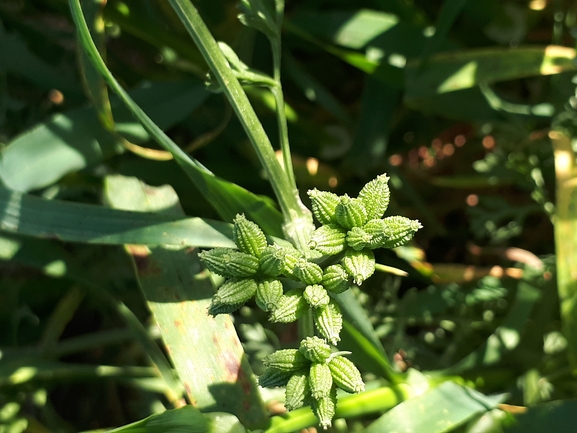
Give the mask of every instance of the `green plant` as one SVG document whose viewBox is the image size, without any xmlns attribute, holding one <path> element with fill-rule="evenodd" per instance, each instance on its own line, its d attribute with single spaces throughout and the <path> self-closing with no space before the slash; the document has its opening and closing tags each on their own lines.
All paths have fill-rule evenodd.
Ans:
<svg viewBox="0 0 577 433">
<path fill-rule="evenodd" d="M 121 426 L 113 431 L 173 431 L 193 428 L 202 432 L 291 432 L 318 425 L 334 433 L 408 430 L 426 433 L 536 432 L 572 424 L 576 346 L 574 303 L 575 219 L 574 5 L 557 2 L 430 0 L 368 0 L 359 5 L 343 1 L 290 2 L 257 0 L 203 2 L 131 0 L 48 2 L 0 2 L 0 329 L 0 431 L 76 431 Z"/>
</svg>

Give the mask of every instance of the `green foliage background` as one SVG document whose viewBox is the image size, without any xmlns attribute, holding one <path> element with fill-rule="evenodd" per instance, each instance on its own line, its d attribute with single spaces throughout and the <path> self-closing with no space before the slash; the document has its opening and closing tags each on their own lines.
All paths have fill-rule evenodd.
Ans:
<svg viewBox="0 0 577 433">
<path fill-rule="evenodd" d="M 409 246 L 377 253 L 377 262 L 407 273 L 379 273 L 343 301 L 347 307 L 340 350 L 350 350 L 368 385 L 365 394 L 340 397 L 333 431 L 506 432 L 572 431 L 577 383 L 577 312 L 573 312 L 577 290 L 577 235 L 575 150 L 575 43 L 577 11 L 572 3 L 553 0 L 287 1 L 282 34 L 282 78 L 295 179 L 303 202 L 308 205 L 306 190 L 315 187 L 355 196 L 365 183 L 384 171 L 391 176 L 392 202 L 388 213 L 420 219 L 424 227 Z M 198 248 L 232 246 L 230 221 L 238 211 L 258 221 L 269 236 L 283 237 L 281 216 L 262 162 L 222 93 L 208 92 L 205 83 L 208 66 L 168 1 L 82 1 L 92 35 L 113 76 L 152 120 L 177 144 L 173 160 L 153 139 L 153 135 L 107 87 L 78 44 L 78 35 L 66 1 L 0 1 L 0 432 L 93 431 L 125 426 L 117 431 L 178 431 L 193 424 L 200 431 L 297 431 L 317 424 L 308 408 L 279 417 L 282 390 L 258 390 L 252 374 L 262 374 L 262 358 L 276 349 L 298 345 L 297 327 L 271 325 L 250 302 L 235 315 L 208 322 L 205 312 L 218 281 L 203 272 L 196 255 Z M 221 0 L 193 2 L 215 38 L 228 44 L 251 69 L 273 75 L 273 60 L 266 37 L 238 22 L 238 3 Z M 279 148 L 274 97 L 262 87 L 244 88 L 275 149 Z M 216 365 L 210 375 L 199 374 L 203 365 Z"/>
</svg>

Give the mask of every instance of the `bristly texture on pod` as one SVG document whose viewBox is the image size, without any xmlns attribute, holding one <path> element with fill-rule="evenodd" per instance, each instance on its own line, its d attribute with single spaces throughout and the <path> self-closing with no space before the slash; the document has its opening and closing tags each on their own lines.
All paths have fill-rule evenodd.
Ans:
<svg viewBox="0 0 577 433">
<path fill-rule="evenodd" d="M 351 198 L 346 194 L 340 197 L 339 203 L 336 207 L 335 212 L 336 220 L 340 225 L 349 230 L 353 227 L 362 227 L 367 221 L 367 213 L 364 204 L 359 199 Z"/>
<path fill-rule="evenodd" d="M 342 315 L 338 306 L 332 299 L 327 306 L 313 310 L 313 318 L 316 326 L 322 336 L 329 342 L 335 346 L 340 340 L 340 334 L 342 327 Z"/>
<path fill-rule="evenodd" d="M 337 399 L 336 396 L 336 387 L 333 387 L 329 395 L 329 396 L 316 400 L 312 400 L 312 407 L 314 414 L 318 417 L 320 426 L 325 430 L 332 425 L 332 420 L 335 416 Z"/>
<path fill-rule="evenodd" d="M 335 213 L 335 209 L 339 201 L 339 197 L 333 193 L 325 191 L 318 191 L 316 188 L 307 192 L 311 200 L 313 214 L 319 223 L 324 224 L 331 224 L 336 222 Z"/>
<path fill-rule="evenodd" d="M 390 197 L 390 191 L 388 185 L 389 178 L 386 174 L 382 174 L 375 179 L 366 184 L 361 190 L 358 197 L 363 203 L 366 209 L 368 220 L 382 218 L 389 205 Z"/>
<path fill-rule="evenodd" d="M 290 379 L 293 374 L 293 372 L 282 371 L 270 368 L 269 368 L 258 378 L 259 384 L 262 387 L 270 388 L 281 387 L 286 386 Z"/>
<path fill-rule="evenodd" d="M 218 301 L 213 298 L 208 308 L 208 314 L 214 317 L 220 314 L 228 314 L 233 312 L 239 309 L 245 303 L 231 304 L 226 304 Z"/>
<path fill-rule="evenodd" d="M 381 246 L 387 248 L 395 248 L 406 244 L 422 226 L 418 220 L 414 220 L 401 216 L 392 216 L 384 219 L 386 227 L 386 239 Z"/>
<path fill-rule="evenodd" d="M 200 259 L 204 262 L 206 266 L 210 271 L 225 277 L 249 277 L 255 275 L 259 268 L 259 261 L 255 256 L 239 251 L 227 248 L 215 248 L 199 254 Z"/>
<path fill-rule="evenodd" d="M 308 337 L 301 341 L 300 345 L 299 350 L 306 358 L 313 362 L 320 363 L 324 363 L 330 357 L 331 353 L 331 349 L 329 345 L 323 340 L 318 337 L 314 336 L 312 337 Z"/>
<path fill-rule="evenodd" d="M 303 296 L 303 288 L 299 289 L 293 289 L 282 295 L 278 302 L 277 307 L 272 312 L 270 316 L 270 321 L 273 322 L 290 323 L 295 321 L 299 318 L 310 308 Z"/>
<path fill-rule="evenodd" d="M 309 384 L 312 397 L 317 400 L 328 396 L 333 385 L 333 381 L 331 371 L 329 367 L 326 363 L 312 363 L 310 367 L 309 376 Z"/>
<path fill-rule="evenodd" d="M 363 228 L 358 227 L 354 227 L 346 234 L 346 241 L 347 245 L 357 251 L 359 251 L 367 247 L 371 244 L 372 235 L 366 232 Z"/>
<path fill-rule="evenodd" d="M 258 258 L 267 245 L 266 237 L 264 233 L 257 224 L 249 220 L 242 214 L 238 214 L 234 220 L 233 231 L 233 240 L 241 252 L 250 254 Z"/>
<path fill-rule="evenodd" d="M 329 302 L 330 298 L 326 290 L 323 286 L 318 284 L 314 284 L 306 287 L 303 295 L 305 299 L 311 307 L 316 308 L 322 307 L 326 306 Z"/>
<path fill-rule="evenodd" d="M 297 409 L 303 406 L 307 403 L 311 396 L 310 388 L 308 380 L 308 375 L 304 372 L 300 372 L 292 375 L 292 376 L 286 385 L 286 389 L 285 393 L 286 397 L 285 402 L 285 406 L 289 411 Z"/>
<path fill-rule="evenodd" d="M 309 246 L 312 249 L 316 250 L 325 255 L 335 255 L 341 252 L 345 249 L 346 245 L 345 241 L 346 233 L 341 227 L 335 224 L 327 224 L 321 226 L 313 232 Z"/>
<path fill-rule="evenodd" d="M 263 359 L 263 363 L 266 367 L 280 371 L 287 372 L 296 372 L 305 369 L 310 365 L 310 361 L 297 349 L 281 349 L 283 350 L 278 350 L 268 355 Z"/>
<path fill-rule="evenodd" d="M 349 281 L 350 277 L 346 270 L 339 264 L 335 264 L 327 267 L 324 271 L 322 282 L 322 284 L 326 290 L 336 294 L 344 292 L 350 288 L 350 283 Z"/>
<path fill-rule="evenodd" d="M 259 261 L 259 266 L 261 271 L 267 275 L 272 277 L 276 277 L 280 275 L 283 271 L 284 267 L 284 261 L 285 253 L 284 248 L 276 244 L 265 247 L 265 248 L 262 252 Z"/>
<path fill-rule="evenodd" d="M 383 245 L 386 240 L 388 236 L 387 231 L 387 225 L 383 219 L 370 219 L 362 228 L 363 232 L 366 233 L 370 236 L 369 241 L 367 244 L 367 248 L 374 249 L 379 248 Z"/>
<path fill-rule="evenodd" d="M 220 303 L 232 305 L 242 304 L 244 303 L 255 295 L 257 288 L 257 282 L 253 279 L 248 279 L 244 278 L 240 279 L 233 278 L 225 281 L 214 296 L 213 301 Z"/>
<path fill-rule="evenodd" d="M 356 393 L 364 391 L 365 386 L 359 371 L 352 361 L 340 355 L 337 355 L 331 359 L 328 363 L 335 385 L 347 392 L 352 393 Z"/>
<path fill-rule="evenodd" d="M 365 249 L 361 251 L 356 251 L 349 248 L 341 261 L 342 266 L 349 274 L 352 277 L 355 284 L 360 285 L 374 273 L 375 269 L 375 260 L 373 252 L 369 249 Z"/>
<path fill-rule="evenodd" d="M 272 311 L 277 307 L 280 299 L 283 294 L 283 287 L 281 281 L 274 279 L 266 279 L 257 281 L 257 287 L 255 299 L 257 305 L 264 311 Z"/>
<path fill-rule="evenodd" d="M 299 258 L 292 269 L 292 273 L 293 277 L 307 284 L 314 284 L 318 283 L 322 280 L 323 272 L 322 268 L 317 264 L 309 261 L 305 257 Z"/>
</svg>

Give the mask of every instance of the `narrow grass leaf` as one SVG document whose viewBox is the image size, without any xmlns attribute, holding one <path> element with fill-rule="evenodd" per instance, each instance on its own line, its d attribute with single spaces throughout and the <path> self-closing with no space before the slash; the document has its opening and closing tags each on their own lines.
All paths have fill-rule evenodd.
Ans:
<svg viewBox="0 0 577 433">
<path fill-rule="evenodd" d="M 225 223 L 197 218 L 187 218 L 182 215 L 165 215 L 142 212 L 133 212 L 106 208 L 101 206 L 46 199 L 8 190 L 0 187 L 0 229 L 9 233 L 74 242 L 101 244 L 121 244 L 130 243 L 150 245 L 169 245 L 211 247 L 233 247 L 231 226 Z"/>
</svg>

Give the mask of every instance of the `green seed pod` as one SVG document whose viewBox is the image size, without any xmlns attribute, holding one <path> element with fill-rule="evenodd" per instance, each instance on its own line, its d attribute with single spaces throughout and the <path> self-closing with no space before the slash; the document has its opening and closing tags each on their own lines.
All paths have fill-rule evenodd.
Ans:
<svg viewBox="0 0 577 433">
<path fill-rule="evenodd" d="M 276 307 L 270 316 L 270 321 L 275 322 L 288 323 L 296 321 L 299 318 L 310 308 L 303 296 L 303 288 L 299 289 L 294 289 L 281 296 Z"/>
<path fill-rule="evenodd" d="M 297 349 L 281 349 L 283 350 L 278 350 L 271 354 L 266 356 L 263 360 L 263 362 L 266 367 L 280 371 L 293 373 L 306 368 L 311 362 Z"/>
<path fill-rule="evenodd" d="M 313 363 L 310 367 L 309 376 L 308 375 L 310 389 L 312 397 L 316 400 L 328 396 L 333 385 L 333 381 L 330 369 L 326 363 Z"/>
<path fill-rule="evenodd" d="M 333 387 L 329 395 L 329 396 L 317 400 L 313 400 L 312 407 L 313 413 L 318 417 L 320 426 L 325 430 L 332 425 L 332 420 L 335 415 L 337 401 L 336 394 L 336 387 Z"/>
<path fill-rule="evenodd" d="M 262 252 L 259 261 L 259 266 L 261 271 L 267 275 L 273 277 L 279 276 L 282 272 L 284 267 L 284 263 L 285 251 L 280 245 L 275 244 L 265 247 Z"/>
<path fill-rule="evenodd" d="M 358 197 L 363 203 L 367 211 L 368 220 L 382 218 L 389 205 L 390 197 L 390 191 L 388 185 L 389 177 L 385 174 L 379 176 L 365 185 L 360 192 Z"/>
<path fill-rule="evenodd" d="M 368 243 L 368 248 L 373 249 L 379 248 L 383 245 L 387 238 L 387 226 L 384 220 L 380 219 L 372 219 L 367 222 L 362 228 L 364 232 L 370 235 L 370 239 Z"/>
<path fill-rule="evenodd" d="M 362 227 L 367 221 L 367 213 L 363 203 L 359 199 L 351 198 L 346 194 L 340 197 L 340 201 L 336 207 L 335 212 L 337 221 L 340 225 L 349 230 L 353 227 Z"/>
<path fill-rule="evenodd" d="M 285 405 L 286 409 L 290 411 L 297 409 L 305 405 L 310 398 L 311 395 L 308 380 L 308 376 L 305 372 L 300 372 L 292 375 L 292 376 L 286 385 L 286 389 L 285 396 L 286 394 Z"/>
<path fill-rule="evenodd" d="M 359 371 L 352 361 L 342 356 L 337 355 L 328 362 L 329 367 L 333 378 L 333 382 L 340 388 L 349 393 L 357 393 L 363 391 L 365 386 Z"/>
<path fill-rule="evenodd" d="M 318 191 L 316 188 L 307 192 L 311 200 L 313 214 L 319 223 L 324 224 L 336 223 L 335 213 L 335 209 L 339 201 L 339 197 L 335 194 L 327 191 Z"/>
<path fill-rule="evenodd" d="M 317 328 L 323 337 L 329 342 L 335 346 L 340 339 L 340 332 L 342 328 L 342 315 L 338 306 L 332 299 L 327 306 L 313 310 L 313 318 Z"/>
<path fill-rule="evenodd" d="M 367 249 L 360 251 L 355 251 L 349 248 L 341 261 L 341 263 L 345 269 L 353 279 L 354 284 L 360 285 L 374 273 L 375 269 L 375 260 L 373 252 L 371 250 Z"/>
<path fill-rule="evenodd" d="M 336 224 L 328 224 L 320 227 L 313 232 L 311 239 L 309 243 L 309 247 L 326 255 L 334 255 L 343 251 L 346 245 L 345 240 L 346 233 Z"/>
<path fill-rule="evenodd" d="M 324 363 L 328 359 L 331 354 L 331 349 L 329 345 L 323 340 L 318 337 L 314 336 L 312 337 L 308 337 L 301 341 L 299 351 L 304 354 L 305 357 L 311 361 L 317 363 Z"/>
<path fill-rule="evenodd" d="M 281 387 L 286 386 L 290 379 L 293 374 L 292 372 L 281 371 L 276 369 L 268 368 L 258 379 L 260 387 L 269 388 Z"/>
<path fill-rule="evenodd" d="M 255 280 L 246 278 L 240 279 L 234 278 L 225 281 L 219 289 L 213 298 L 213 302 L 233 305 L 246 303 L 245 302 L 255 295 L 257 288 L 257 284 Z"/>
<path fill-rule="evenodd" d="M 309 261 L 303 257 L 298 259 L 292 270 L 292 276 L 305 283 L 306 284 L 314 284 L 318 283 L 322 280 L 323 272 L 322 268 L 315 263 Z"/>
<path fill-rule="evenodd" d="M 267 245 L 267 241 L 264 233 L 257 224 L 249 220 L 242 214 L 238 214 L 234 220 L 233 231 L 233 240 L 241 252 L 250 254 L 256 257 L 260 257 L 261 253 Z"/>
<path fill-rule="evenodd" d="M 333 293 L 341 293 L 349 289 L 350 285 L 349 280 L 350 279 L 349 275 L 342 265 L 336 264 L 327 267 L 324 271 L 322 282 L 323 287 L 327 290 Z"/>
<path fill-rule="evenodd" d="M 225 304 L 216 300 L 213 298 L 208 308 L 208 314 L 214 317 L 220 314 L 228 314 L 233 312 L 239 309 L 244 303 L 234 304 Z"/>
<path fill-rule="evenodd" d="M 303 254 L 295 248 L 289 247 L 283 247 L 284 256 L 283 257 L 283 263 L 282 274 L 289 276 L 294 276 L 295 265 L 296 267 L 301 261 L 307 262 Z"/>
<path fill-rule="evenodd" d="M 276 308 L 283 293 L 283 288 L 282 284 L 279 280 L 269 279 L 266 279 L 257 281 L 257 287 L 255 299 L 257 305 L 264 311 L 271 311 Z"/>
<path fill-rule="evenodd" d="M 387 238 L 383 243 L 382 247 L 389 248 L 395 248 L 403 245 L 413 238 L 414 234 L 422 227 L 421 223 L 417 220 L 412 220 L 402 216 L 394 216 L 383 219 L 386 225 L 386 232 Z"/>
<path fill-rule="evenodd" d="M 372 239 L 372 236 L 368 233 L 362 228 L 358 227 L 354 227 L 346 234 L 346 241 L 347 245 L 357 251 L 359 251 L 369 246 Z"/>
<path fill-rule="evenodd" d="M 330 298 L 326 290 L 323 286 L 318 284 L 306 286 L 303 296 L 310 306 L 314 308 L 324 307 L 330 302 Z"/>
<path fill-rule="evenodd" d="M 199 256 L 209 270 L 225 277 L 248 277 L 253 275 L 259 270 L 259 262 L 257 258 L 249 254 L 227 248 L 216 248 L 202 252 Z"/>
</svg>

